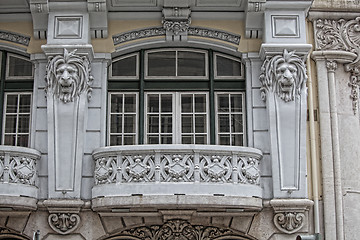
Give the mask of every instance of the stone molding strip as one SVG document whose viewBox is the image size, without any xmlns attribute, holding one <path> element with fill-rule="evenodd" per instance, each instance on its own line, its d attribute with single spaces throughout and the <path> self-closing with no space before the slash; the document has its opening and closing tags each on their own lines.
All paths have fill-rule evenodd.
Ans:
<svg viewBox="0 0 360 240">
<path fill-rule="evenodd" d="M 126 32 L 115 35 L 112 36 L 114 45 L 116 45 L 131 41 L 144 38 L 160 36 L 165 36 L 166 30 L 162 27 L 154 27 L 150 28 L 146 28 L 133 31 Z M 214 29 L 197 27 L 188 27 L 188 35 L 193 36 L 209 38 L 215 39 L 239 45 L 241 36 L 236 34 L 231 33 Z"/>
<path fill-rule="evenodd" d="M 0 30 L 0 40 L 8 41 L 11 42 L 19 44 L 26 46 L 28 46 L 30 41 L 30 37 L 28 36 L 17 33 L 12 32 L 3 30 Z"/>
</svg>

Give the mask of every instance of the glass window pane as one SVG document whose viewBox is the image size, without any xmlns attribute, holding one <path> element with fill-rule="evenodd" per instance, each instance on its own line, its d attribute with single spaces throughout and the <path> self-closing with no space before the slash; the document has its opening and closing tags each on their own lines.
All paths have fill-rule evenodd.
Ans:
<svg viewBox="0 0 360 240">
<path fill-rule="evenodd" d="M 206 112 L 206 95 L 195 95 L 195 112 Z"/>
<path fill-rule="evenodd" d="M 240 76 L 241 74 L 241 63 L 232 59 L 227 58 L 222 56 L 216 55 L 217 76 Z"/>
<path fill-rule="evenodd" d="M 162 115 L 161 118 L 161 133 L 172 133 L 172 115 Z"/>
<path fill-rule="evenodd" d="M 151 133 L 159 133 L 159 116 L 156 115 L 156 116 L 149 115 L 148 118 L 148 132 Z"/>
<path fill-rule="evenodd" d="M 196 115 L 195 120 L 195 132 L 198 133 L 206 133 L 206 127 L 207 129 L 206 120 L 206 115 Z"/>
<path fill-rule="evenodd" d="M 111 112 L 114 113 L 121 113 L 122 111 L 123 95 L 124 94 L 111 94 Z"/>
<path fill-rule="evenodd" d="M 232 133 L 238 133 L 243 132 L 243 122 L 242 115 L 240 114 L 233 114 L 231 117 L 231 122 L 232 120 L 231 125 Z"/>
<path fill-rule="evenodd" d="M 135 136 L 133 135 L 128 135 L 124 136 L 124 144 L 122 145 L 134 145 L 135 143 Z"/>
<path fill-rule="evenodd" d="M 219 138 L 219 144 L 222 145 L 230 145 L 230 135 L 220 135 Z"/>
<path fill-rule="evenodd" d="M 218 123 L 219 127 L 218 125 L 219 132 L 226 132 L 224 133 L 230 132 L 229 117 L 229 115 L 219 115 L 218 119 Z"/>
<path fill-rule="evenodd" d="M 111 118 L 110 122 L 111 120 L 110 132 L 113 133 L 122 133 L 122 115 L 113 114 L 112 116 L 111 114 Z"/>
<path fill-rule="evenodd" d="M 193 144 L 194 143 L 193 140 L 193 136 L 192 135 L 188 136 L 190 135 L 184 135 L 186 136 L 182 136 L 182 142 L 180 143 L 185 144 Z"/>
<path fill-rule="evenodd" d="M 193 119 L 192 115 L 182 115 L 182 133 L 193 133 Z"/>
<path fill-rule="evenodd" d="M 15 144 L 16 139 L 16 135 L 10 135 L 6 134 L 4 140 L 4 145 L 10 145 L 14 146 Z"/>
<path fill-rule="evenodd" d="M 235 134 L 237 135 L 233 135 L 232 138 L 232 145 L 235 146 L 243 146 L 243 135 L 239 134 Z"/>
<path fill-rule="evenodd" d="M 31 101 L 31 95 L 20 95 L 20 101 L 19 112 L 22 113 L 30 113 Z"/>
<path fill-rule="evenodd" d="M 148 136 L 148 142 L 147 140 L 148 144 L 159 144 L 159 137 L 157 136 Z"/>
<path fill-rule="evenodd" d="M 159 52 L 149 53 L 148 56 L 148 76 L 175 76 L 176 74 L 176 66 L 175 51 L 162 51 L 164 52 Z"/>
<path fill-rule="evenodd" d="M 179 51 L 178 54 L 178 76 L 206 76 L 205 71 L 206 73 L 205 66 L 205 53 L 194 52 L 184 51 Z"/>
<path fill-rule="evenodd" d="M 195 137 L 195 143 L 198 144 L 205 144 L 207 143 L 206 139 L 207 141 L 206 135 L 199 135 L 201 136 L 197 135 Z"/>
<path fill-rule="evenodd" d="M 112 76 L 136 76 L 136 65 L 137 67 L 136 58 L 137 58 L 135 54 L 134 56 L 127 57 L 120 60 L 118 60 L 112 63 Z"/>
<path fill-rule="evenodd" d="M 131 94 L 126 94 L 125 97 L 124 108 L 124 112 L 128 112 L 135 113 L 136 111 L 136 98 L 134 94 L 130 95 Z"/>
<path fill-rule="evenodd" d="M 155 94 L 149 94 L 148 97 L 148 109 L 147 111 L 152 113 L 157 112 L 159 112 L 159 95 Z"/>
<path fill-rule="evenodd" d="M 8 115 L 7 117 L 6 115 L 5 126 L 5 133 L 16 133 L 16 121 L 17 117 L 13 115 Z"/>
<path fill-rule="evenodd" d="M 163 95 L 165 94 L 161 95 L 161 111 L 162 113 L 167 112 L 172 112 L 172 95 Z"/>
<path fill-rule="evenodd" d="M 242 112 L 242 95 L 238 94 L 232 94 L 230 98 L 231 104 L 231 111 L 234 112 Z"/>
<path fill-rule="evenodd" d="M 193 95 L 191 94 L 182 94 L 181 97 L 181 108 L 182 106 L 181 112 L 184 113 L 188 113 L 193 112 L 192 108 L 193 104 L 192 98 L 193 100 Z"/>
<path fill-rule="evenodd" d="M 161 136 L 161 144 L 172 144 L 172 136 Z"/>
<path fill-rule="evenodd" d="M 24 59 L 12 56 L 9 56 L 9 68 L 8 75 L 11 77 L 23 76 L 27 76 L 31 77 L 32 75 L 32 68 L 33 70 L 32 64 L 30 61 L 24 60 Z"/>
<path fill-rule="evenodd" d="M 17 144 L 17 146 L 26 147 L 28 146 L 28 140 L 29 136 L 27 135 L 18 135 Z"/>
<path fill-rule="evenodd" d="M 18 124 L 18 132 L 21 133 L 29 133 L 30 121 L 30 115 L 19 115 Z"/>
<path fill-rule="evenodd" d="M 229 96 L 226 94 L 222 94 L 224 95 L 218 95 L 218 112 L 229 112 Z"/>
<path fill-rule="evenodd" d="M 135 115 L 124 115 L 124 132 L 127 133 L 135 133 L 136 124 Z"/>
<path fill-rule="evenodd" d="M 110 144 L 111 146 L 118 145 L 122 145 L 122 136 L 120 135 L 111 135 L 110 138 Z"/>
<path fill-rule="evenodd" d="M 6 98 L 7 99 L 6 108 L 6 113 L 16 113 L 17 111 L 18 99 L 18 95 L 14 95 L 8 94 Z"/>
</svg>

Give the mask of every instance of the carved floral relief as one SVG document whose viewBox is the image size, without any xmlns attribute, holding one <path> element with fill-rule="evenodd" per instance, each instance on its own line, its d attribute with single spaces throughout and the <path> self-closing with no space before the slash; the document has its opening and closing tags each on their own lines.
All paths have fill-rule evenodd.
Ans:
<svg viewBox="0 0 360 240">
<path fill-rule="evenodd" d="M 90 86 L 94 78 L 90 74 L 91 70 L 90 63 L 86 56 L 80 56 L 76 54 L 76 50 L 70 52 L 66 49 L 64 49 L 64 55 L 59 55 L 52 57 L 50 57 L 47 66 L 46 80 L 47 84 L 45 89 L 48 94 L 53 94 L 58 98 L 65 103 L 69 102 L 73 102 L 76 97 L 80 96 L 83 92 L 87 93 L 89 99 L 91 95 L 91 90 L 92 90 Z"/>
<path fill-rule="evenodd" d="M 73 232 L 79 225 L 81 220 L 79 215 L 75 213 L 66 213 L 60 212 L 62 213 L 53 213 L 49 215 L 48 220 L 50 227 L 56 232 L 64 235 Z"/>
<path fill-rule="evenodd" d="M 260 80 L 262 84 L 261 90 L 262 98 L 265 102 L 266 98 L 266 94 L 270 92 L 274 92 L 277 96 L 286 102 L 294 101 L 295 97 L 300 96 L 302 92 L 306 87 L 306 83 L 307 77 L 305 64 L 302 58 L 294 52 L 289 52 L 285 49 L 282 55 L 268 56 L 265 60 L 261 68 Z"/>
</svg>

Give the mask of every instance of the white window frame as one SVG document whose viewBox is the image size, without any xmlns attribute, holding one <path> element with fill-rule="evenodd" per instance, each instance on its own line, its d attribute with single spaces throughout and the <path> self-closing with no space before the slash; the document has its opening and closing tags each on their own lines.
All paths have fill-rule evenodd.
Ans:
<svg viewBox="0 0 360 240">
<path fill-rule="evenodd" d="M 21 135 L 28 135 L 28 142 L 27 147 L 31 146 L 30 145 L 31 137 L 32 116 L 32 105 L 33 97 L 31 92 L 5 92 L 4 97 L 3 118 L 2 129 L 2 143 L 4 146 L 5 142 L 5 135 L 6 135 L 9 134 L 9 133 L 6 134 L 5 133 L 6 118 L 9 114 L 10 115 L 16 116 L 16 129 L 15 127 L 16 132 L 14 133 L 10 133 L 11 134 L 15 135 L 15 142 L 14 146 L 17 146 L 18 136 Z M 26 133 L 18 133 L 19 118 L 20 96 L 22 95 L 30 95 L 30 102 L 29 123 L 29 132 L 25 134 Z M 7 108 L 7 104 L 8 96 L 10 95 L 17 95 L 18 97 L 17 108 L 17 112 L 15 113 L 6 113 Z"/>
<path fill-rule="evenodd" d="M 173 99 L 172 104 L 172 118 L 173 128 L 172 137 L 173 141 L 172 144 L 181 144 L 181 139 L 182 135 L 181 128 L 182 124 L 181 119 L 182 112 L 181 111 L 181 94 L 200 94 L 206 96 L 206 119 L 207 125 L 206 130 L 207 132 L 203 134 L 206 135 L 206 141 L 205 145 L 208 145 L 210 142 L 210 125 L 209 102 L 209 93 L 205 91 L 196 91 L 198 92 L 190 91 L 183 91 L 165 92 L 161 92 L 145 92 L 144 97 L 145 101 L 144 102 L 144 119 L 145 117 L 144 125 L 145 123 L 144 130 L 144 143 L 148 145 L 148 117 L 147 119 L 148 114 L 147 110 L 148 104 L 148 94 L 163 94 L 172 95 Z M 159 123 L 159 129 L 161 129 L 161 125 Z M 196 133 L 191 133 L 191 135 L 196 135 Z M 197 113 L 189 113 L 195 115 Z M 160 114 L 160 109 L 159 112 Z"/>
<path fill-rule="evenodd" d="M 121 114 L 119 113 L 111 113 L 111 95 L 115 95 L 120 94 L 124 96 L 125 95 L 135 95 L 136 102 L 135 104 L 136 106 L 135 111 L 136 109 L 135 116 L 135 145 L 139 144 L 138 143 L 138 132 L 139 126 L 138 122 L 139 114 L 139 94 L 136 92 L 109 92 L 108 95 L 108 125 L 107 132 L 108 130 L 108 145 L 111 146 L 110 144 L 110 140 L 112 135 L 121 135 L 122 137 L 122 143 L 124 143 L 124 136 L 128 135 L 124 133 L 124 123 L 122 119 L 122 133 L 116 133 L 112 134 L 111 131 L 111 115 L 114 114 Z M 122 114 L 121 112 L 122 116 L 123 117 L 125 113 L 123 111 Z"/>
<path fill-rule="evenodd" d="M 181 48 L 163 48 L 165 49 L 161 49 L 151 50 L 145 51 L 144 76 L 145 80 L 164 79 L 195 79 L 208 80 L 209 78 L 208 71 L 209 73 L 208 66 L 208 51 L 204 50 L 195 49 Z M 177 76 L 178 70 L 178 53 L 179 51 L 192 52 L 202 53 L 204 54 L 205 66 L 205 76 Z M 155 53 L 157 52 L 175 52 L 175 72 L 176 76 L 148 76 L 148 54 L 151 53 Z"/>
<path fill-rule="evenodd" d="M 27 58 L 20 55 L 9 53 L 7 54 L 6 65 L 6 74 L 5 79 L 8 80 L 20 80 L 27 79 L 25 80 L 32 79 L 33 79 L 34 75 L 34 67 L 31 61 Z M 32 72 L 31 76 L 9 76 L 10 58 L 11 57 L 13 57 L 25 60 L 26 61 L 31 63 L 32 65 L 32 69 L 31 74 Z"/>
<path fill-rule="evenodd" d="M 234 94 L 238 94 L 242 95 L 242 109 L 243 111 L 241 112 L 242 116 L 243 126 L 243 145 L 241 146 L 247 146 L 247 134 L 246 115 L 247 113 L 246 108 L 246 102 L 245 104 L 246 99 L 245 92 L 240 92 L 242 91 L 233 92 L 224 91 L 220 92 L 215 92 L 215 102 L 214 100 L 215 106 L 214 105 L 215 111 L 215 130 L 216 138 L 215 143 L 220 146 L 219 141 L 219 137 L 222 133 L 219 133 L 219 127 L 218 114 L 219 116 L 218 107 L 218 95 L 225 94 L 231 95 Z M 231 129 L 231 125 L 229 130 L 230 139 L 230 143 L 231 141 L 231 135 L 232 137 Z M 232 112 L 228 112 L 227 114 L 232 114 Z M 230 111 L 231 110 L 231 106 L 229 106 Z M 231 146 L 237 146 L 232 144 L 231 144 Z M 233 114 L 238 114 L 238 112 L 237 112 Z M 235 134 L 233 135 L 237 135 L 239 134 Z"/>
<path fill-rule="evenodd" d="M 244 72 L 244 65 L 241 61 L 241 60 L 235 57 L 229 55 L 218 53 L 214 53 L 214 58 L 213 62 L 214 66 L 214 79 L 216 80 L 227 79 L 225 80 L 232 79 L 245 79 Z M 217 66 L 217 56 L 221 56 L 221 57 L 229 59 L 240 63 L 241 69 L 240 76 L 218 76 L 217 73 L 218 73 Z"/>
<path fill-rule="evenodd" d="M 113 59 L 111 64 L 109 67 L 109 79 L 112 80 L 138 80 L 139 78 L 139 53 L 134 53 L 126 55 Z M 122 60 L 126 58 L 132 57 L 135 56 L 136 56 L 136 75 L 134 76 L 113 76 L 112 71 L 112 64 L 118 61 Z"/>
</svg>

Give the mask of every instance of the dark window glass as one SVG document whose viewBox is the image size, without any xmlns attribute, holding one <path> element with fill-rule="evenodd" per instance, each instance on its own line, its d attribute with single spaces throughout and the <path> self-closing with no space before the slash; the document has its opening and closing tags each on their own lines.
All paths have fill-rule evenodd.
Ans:
<svg viewBox="0 0 360 240">
<path fill-rule="evenodd" d="M 234 76 L 238 77 L 241 76 L 241 63 L 237 61 L 224 57 L 217 55 L 216 57 L 217 75 L 221 77 L 222 76 L 226 77 L 227 76 Z"/>
<path fill-rule="evenodd" d="M 176 76 L 176 55 L 175 51 L 162 51 L 164 52 L 159 52 L 149 53 L 148 56 L 148 76 Z"/>
<path fill-rule="evenodd" d="M 18 58 L 13 56 L 9 56 L 9 65 L 8 76 L 11 77 L 22 77 L 27 76 L 31 77 L 33 75 L 32 72 L 33 67 L 31 62 L 23 59 L 22 58 Z"/>
<path fill-rule="evenodd" d="M 136 69 L 137 64 L 136 59 L 137 59 L 136 55 L 132 55 L 134 56 L 127 57 L 116 61 L 112 63 L 112 76 L 116 77 L 119 76 L 119 77 L 124 76 L 136 76 L 137 74 Z"/>
<path fill-rule="evenodd" d="M 179 51 L 178 54 L 178 76 L 205 76 L 205 53 L 193 52 L 183 51 Z"/>
</svg>

